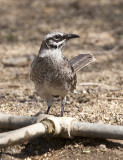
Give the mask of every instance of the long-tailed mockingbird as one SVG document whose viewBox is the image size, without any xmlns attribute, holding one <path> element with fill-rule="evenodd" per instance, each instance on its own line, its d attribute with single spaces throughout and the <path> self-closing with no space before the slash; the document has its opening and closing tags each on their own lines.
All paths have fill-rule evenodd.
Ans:
<svg viewBox="0 0 123 160">
<path fill-rule="evenodd" d="M 42 99 L 46 101 L 48 108 L 46 113 L 48 114 L 49 110 L 53 103 L 56 98 L 60 98 L 61 102 L 61 116 L 63 116 L 65 99 L 66 94 L 70 91 L 73 92 L 76 87 L 77 80 L 76 77 L 76 72 L 83 68 L 85 66 L 94 61 L 94 59 L 93 55 L 89 54 L 81 54 L 69 60 L 62 54 L 62 48 L 66 42 L 67 41 L 73 38 L 79 38 L 79 36 L 74 34 L 67 34 L 59 32 L 54 32 L 46 35 L 42 41 L 42 42 L 38 55 L 34 60 L 32 63 L 30 73 L 31 80 L 34 82 L 35 88 L 37 92 Z"/>
</svg>

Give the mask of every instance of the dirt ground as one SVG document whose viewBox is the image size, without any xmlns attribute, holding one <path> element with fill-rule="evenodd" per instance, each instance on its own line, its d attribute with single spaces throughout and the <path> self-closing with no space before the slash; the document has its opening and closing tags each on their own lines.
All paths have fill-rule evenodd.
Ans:
<svg viewBox="0 0 123 160">
<path fill-rule="evenodd" d="M 53 0 L 35 0 L 37 1 L 29 0 L 14 1 L 12 0 L 0 0 L 0 112 L 2 113 L 18 115 L 34 115 L 41 110 L 43 113 L 47 110 L 45 102 L 40 102 L 40 98 L 32 95 L 35 91 L 33 84 L 29 77 L 29 70 L 31 62 L 37 54 L 43 37 L 48 33 L 52 31 L 59 31 L 68 33 L 72 33 L 80 35 L 81 39 L 76 39 L 69 41 L 63 51 L 65 56 L 69 59 L 81 53 L 93 53 L 96 61 L 86 67 L 76 75 L 78 76 L 77 93 L 69 93 L 67 96 L 67 102 L 65 106 L 65 111 L 64 116 L 75 117 L 81 121 L 106 124 L 123 125 L 123 44 L 123 15 L 122 0 L 61 0 L 57 1 Z M 66 159 L 77 160 L 105 160 L 119 160 L 123 159 L 123 141 L 119 140 L 109 140 L 85 138 L 76 138 L 72 140 L 64 139 L 54 139 L 48 140 L 41 138 L 23 144 L 10 147 L 1 150 L 0 153 L 1 160 L 18 160 L 22 159 L 29 160 L 49 160 L 62 160 Z M 50 110 L 50 114 L 58 116 L 60 115 L 60 104 L 56 103 Z"/>
</svg>

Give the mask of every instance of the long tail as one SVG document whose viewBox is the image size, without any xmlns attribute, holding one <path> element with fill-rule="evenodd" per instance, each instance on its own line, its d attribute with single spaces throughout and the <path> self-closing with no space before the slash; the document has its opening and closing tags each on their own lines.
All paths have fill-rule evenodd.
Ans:
<svg viewBox="0 0 123 160">
<path fill-rule="evenodd" d="M 92 62 L 96 60 L 95 59 L 92 54 L 81 54 L 73 58 L 69 61 L 72 66 L 73 67 L 75 71 L 79 71 L 80 70 L 87 65 Z"/>
</svg>

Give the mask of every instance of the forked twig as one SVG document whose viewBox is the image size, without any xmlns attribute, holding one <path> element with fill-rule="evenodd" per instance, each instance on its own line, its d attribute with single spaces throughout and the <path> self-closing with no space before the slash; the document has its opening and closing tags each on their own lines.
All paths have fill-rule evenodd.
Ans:
<svg viewBox="0 0 123 160">
<path fill-rule="evenodd" d="M 69 117 L 57 117 L 49 115 L 44 115 L 42 114 L 37 117 L 29 117 L 23 116 L 19 116 L 0 114 L 0 120 L 3 118 L 2 122 L 0 122 L 0 128 L 4 128 L 8 127 L 9 129 L 11 128 L 15 128 L 22 127 L 22 128 L 0 134 L 0 148 L 5 147 L 19 143 L 23 143 L 23 142 L 39 136 L 52 137 L 56 137 L 73 138 L 76 136 L 88 137 L 97 138 L 102 138 L 119 139 L 123 140 L 123 126 L 108 125 L 100 124 L 89 123 L 81 122 L 77 121 L 77 119 Z M 24 119 L 25 121 L 26 119 L 26 125 L 30 125 L 25 127 Z M 21 125 L 19 125 L 19 118 L 21 117 L 20 122 Z M 6 117 L 4 122 L 4 116 Z M 16 121 L 17 119 L 17 125 L 16 123 L 15 119 Z M 10 117 L 10 122 L 9 120 Z"/>
</svg>

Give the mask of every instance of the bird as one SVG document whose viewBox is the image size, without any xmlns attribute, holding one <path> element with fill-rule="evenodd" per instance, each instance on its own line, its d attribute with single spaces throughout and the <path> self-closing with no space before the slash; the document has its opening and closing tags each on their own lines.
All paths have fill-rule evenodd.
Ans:
<svg viewBox="0 0 123 160">
<path fill-rule="evenodd" d="M 65 101 L 66 103 L 66 96 L 68 92 L 72 92 L 76 89 L 77 79 L 77 74 L 76 76 L 77 71 L 81 70 L 82 68 L 95 60 L 94 56 L 91 54 L 80 54 L 74 57 L 70 60 L 67 59 L 62 53 L 62 49 L 68 40 L 75 38 L 80 38 L 80 36 L 75 34 L 70 34 L 59 32 L 50 32 L 43 38 L 38 54 L 34 60 L 33 61 L 30 68 L 30 77 L 34 84 L 36 91 L 41 98 L 41 99 L 45 101 L 48 107 L 46 113 L 47 115 L 49 112 L 51 107 L 55 101 L 55 100 L 59 99 L 61 102 L 61 116 L 63 116 Z"/>
</svg>

